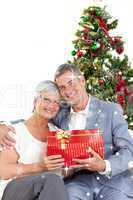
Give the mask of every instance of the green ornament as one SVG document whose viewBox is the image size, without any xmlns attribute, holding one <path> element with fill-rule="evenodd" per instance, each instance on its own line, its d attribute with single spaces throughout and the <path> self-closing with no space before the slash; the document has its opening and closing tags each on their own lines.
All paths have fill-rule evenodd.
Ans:
<svg viewBox="0 0 133 200">
<path fill-rule="evenodd" d="M 97 16 L 101 16 L 102 14 L 101 10 L 100 9 L 96 9 L 96 13 L 95 11 L 96 15 Z"/>
<path fill-rule="evenodd" d="M 74 49 L 71 53 L 72 56 L 75 56 L 76 55 L 76 51 Z"/>
<path fill-rule="evenodd" d="M 91 46 L 92 51 L 93 50 L 97 50 L 99 48 L 100 44 L 96 42 L 94 42 Z"/>
<path fill-rule="evenodd" d="M 89 58 L 91 54 L 90 53 L 88 50 L 84 55 L 86 58 Z"/>
<path fill-rule="evenodd" d="M 76 43 L 74 46 L 75 49 L 79 49 L 79 47 Z"/>
<path fill-rule="evenodd" d="M 89 21 L 89 17 L 87 16 L 83 16 L 82 18 L 83 22 L 88 22 Z"/>
</svg>

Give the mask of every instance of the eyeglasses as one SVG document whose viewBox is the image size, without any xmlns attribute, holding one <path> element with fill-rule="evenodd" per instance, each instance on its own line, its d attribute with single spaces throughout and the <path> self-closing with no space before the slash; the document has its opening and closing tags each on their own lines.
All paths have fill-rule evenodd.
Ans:
<svg viewBox="0 0 133 200">
<path fill-rule="evenodd" d="M 48 104 L 52 104 L 59 105 L 61 103 L 60 100 L 52 100 L 48 98 L 40 96 L 40 97 L 43 101 L 44 103 Z"/>
</svg>

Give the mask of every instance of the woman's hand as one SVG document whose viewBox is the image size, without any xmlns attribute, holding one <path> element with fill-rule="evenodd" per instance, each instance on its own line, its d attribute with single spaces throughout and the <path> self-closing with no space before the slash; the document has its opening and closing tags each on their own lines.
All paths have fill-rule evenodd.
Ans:
<svg viewBox="0 0 133 200">
<path fill-rule="evenodd" d="M 49 156 L 45 156 L 42 162 L 39 163 L 40 167 L 45 171 L 50 171 L 58 169 L 63 167 L 64 165 L 64 160 L 61 155 L 53 155 Z"/>
<path fill-rule="evenodd" d="M 1 148 L 7 148 L 8 149 L 12 147 L 13 145 L 14 147 L 15 141 L 15 140 L 13 136 L 13 134 L 15 134 L 14 128 L 12 126 L 0 125 L 0 144 Z"/>
</svg>

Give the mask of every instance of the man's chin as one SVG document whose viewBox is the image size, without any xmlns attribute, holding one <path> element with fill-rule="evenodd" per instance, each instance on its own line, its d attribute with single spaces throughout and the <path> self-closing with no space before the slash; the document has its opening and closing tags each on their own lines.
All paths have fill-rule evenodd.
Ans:
<svg viewBox="0 0 133 200">
<path fill-rule="evenodd" d="M 67 104 L 71 105 L 69 106 L 73 106 L 77 105 L 77 102 L 75 102 L 67 100 Z"/>
</svg>

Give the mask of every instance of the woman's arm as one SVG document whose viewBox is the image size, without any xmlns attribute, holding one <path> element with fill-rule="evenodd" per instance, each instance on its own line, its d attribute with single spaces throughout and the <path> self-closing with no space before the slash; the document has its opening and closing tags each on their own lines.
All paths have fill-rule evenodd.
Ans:
<svg viewBox="0 0 133 200">
<path fill-rule="evenodd" d="M 3 179 L 9 179 L 15 177 L 23 176 L 32 174 L 47 171 L 51 171 L 62 167 L 63 165 L 63 160 L 60 155 L 56 155 L 45 157 L 46 158 L 42 161 L 37 163 L 29 164 L 18 163 L 19 156 L 15 149 L 15 148 L 11 149 L 6 149 L 0 152 L 0 177 Z"/>
</svg>

